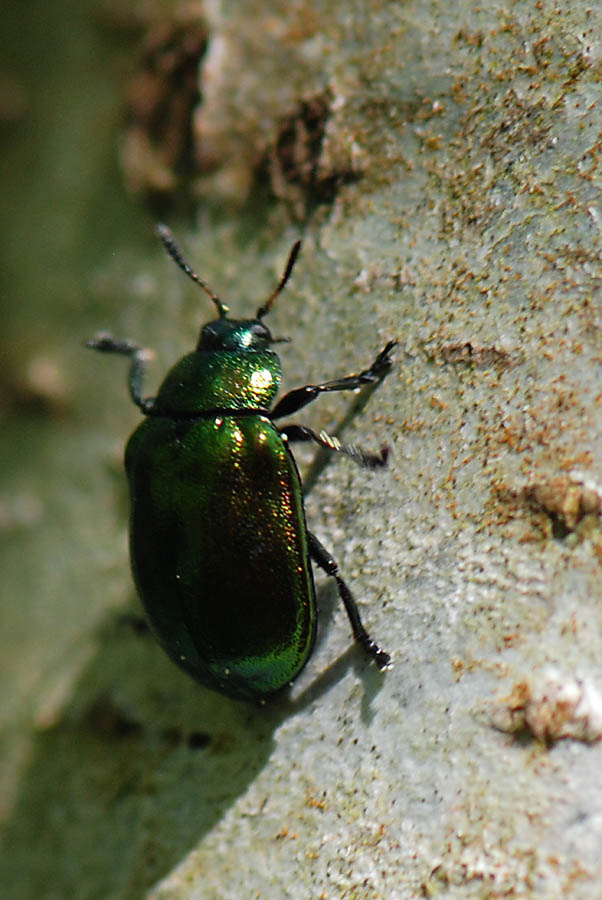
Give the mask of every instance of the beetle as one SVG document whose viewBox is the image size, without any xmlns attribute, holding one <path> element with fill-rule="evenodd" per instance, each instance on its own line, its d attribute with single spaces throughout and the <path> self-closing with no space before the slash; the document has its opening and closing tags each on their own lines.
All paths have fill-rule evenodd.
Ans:
<svg viewBox="0 0 602 900">
<path fill-rule="evenodd" d="M 391 657 L 375 643 L 364 628 L 354 598 L 339 573 L 336 561 L 306 526 L 301 479 L 290 446 L 294 442 L 313 442 L 372 470 L 387 465 L 388 447 L 376 455 L 300 424 L 276 424 L 326 392 L 349 391 L 380 381 L 390 369 L 395 341 L 389 341 L 367 369 L 347 377 L 293 389 L 272 406 L 281 378 L 281 362 L 272 347 L 277 341 L 262 321 L 289 280 L 302 243 L 293 244 L 281 281 L 252 319 L 230 319 L 228 308 L 186 262 L 168 227 L 159 225 L 157 233 L 171 258 L 213 301 L 218 317 L 202 326 L 196 349 L 172 366 L 154 398 L 143 397 L 143 381 L 149 352 L 132 342 L 102 332 L 87 342 L 89 349 L 130 357 L 129 394 L 145 417 L 130 438 L 124 455 L 130 495 L 130 556 L 132 572 L 151 630 L 172 660 L 200 683 L 234 698 L 260 702 L 289 684 L 307 663 L 315 644 L 317 612 L 311 560 L 335 581 L 356 641 L 381 670 L 389 666 Z"/>
</svg>

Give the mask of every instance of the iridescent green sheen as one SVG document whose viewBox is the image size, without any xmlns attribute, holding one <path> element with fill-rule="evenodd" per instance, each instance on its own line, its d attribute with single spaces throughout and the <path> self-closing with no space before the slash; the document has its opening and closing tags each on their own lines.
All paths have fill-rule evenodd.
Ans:
<svg viewBox="0 0 602 900">
<path fill-rule="evenodd" d="M 234 697 L 256 699 L 280 689 L 297 675 L 312 651 L 316 627 L 315 594 L 309 557 L 300 479 L 292 454 L 271 420 L 252 409 L 267 406 L 277 390 L 280 368 L 276 355 L 270 351 L 220 352 L 197 351 L 181 360 L 166 377 L 150 414 L 131 436 L 125 455 L 131 500 L 130 542 L 133 574 L 154 635 L 174 661 L 200 681 Z M 202 414 L 215 408 L 244 408 L 241 415 Z"/>
<path fill-rule="evenodd" d="M 186 355 L 170 370 L 160 388 L 154 404 L 153 415 L 191 415 L 215 408 L 268 408 L 276 394 L 281 375 L 281 368 L 278 356 L 273 351 L 219 351 L 197 351 Z"/>
<path fill-rule="evenodd" d="M 143 395 L 144 368 L 150 354 L 132 341 L 101 333 L 86 343 L 95 351 L 124 355 L 130 359 L 129 396 L 146 417 L 128 441 L 125 460 L 131 499 L 130 552 L 133 575 L 152 630 L 169 656 L 199 682 L 238 699 L 260 700 L 291 683 L 310 657 L 316 638 L 316 604 L 311 559 L 335 582 L 350 622 L 355 641 L 382 671 L 390 664 L 390 656 L 374 642 L 362 624 L 357 605 L 330 553 L 307 528 L 299 475 L 289 443 L 309 441 L 372 469 L 387 465 L 388 447 L 375 454 L 299 424 L 276 425 L 326 391 L 351 391 L 379 381 L 389 372 L 394 341 L 389 341 L 368 368 L 356 374 L 292 390 L 274 404 L 281 376 L 280 360 L 270 347 L 278 342 L 262 321 L 287 282 L 300 249 L 300 240 L 293 245 L 280 282 L 252 319 L 230 320 L 227 307 L 186 262 L 167 227 L 157 227 L 166 250 L 182 270 L 212 298 L 218 317 L 202 327 L 195 352 L 187 354 L 168 372 L 155 399 Z"/>
</svg>

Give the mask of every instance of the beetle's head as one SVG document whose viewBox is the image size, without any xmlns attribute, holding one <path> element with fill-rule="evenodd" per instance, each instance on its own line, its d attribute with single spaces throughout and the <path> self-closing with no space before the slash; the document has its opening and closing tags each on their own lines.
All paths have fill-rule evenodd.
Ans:
<svg viewBox="0 0 602 900">
<path fill-rule="evenodd" d="M 157 233 L 168 253 L 181 269 L 210 296 L 217 309 L 219 317 L 203 326 L 196 349 L 209 351 L 226 350 L 238 351 L 267 349 L 271 345 L 288 339 L 273 339 L 270 330 L 260 321 L 270 310 L 276 298 L 284 288 L 290 276 L 301 247 L 301 240 L 297 241 L 291 249 L 285 270 L 276 288 L 267 300 L 258 310 L 255 319 L 241 320 L 228 319 L 228 308 L 200 277 L 192 269 L 185 260 L 169 229 L 160 223 L 157 227 Z"/>
<path fill-rule="evenodd" d="M 242 351 L 265 350 L 275 341 L 270 331 L 259 319 L 241 320 L 232 320 L 224 316 L 208 323 L 202 327 L 196 350 L 213 351 L 223 350 Z"/>
</svg>

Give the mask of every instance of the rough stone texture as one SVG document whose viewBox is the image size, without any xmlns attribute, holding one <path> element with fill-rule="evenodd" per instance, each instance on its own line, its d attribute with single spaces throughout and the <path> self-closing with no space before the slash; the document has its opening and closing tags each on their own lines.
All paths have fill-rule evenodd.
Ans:
<svg viewBox="0 0 602 900">
<path fill-rule="evenodd" d="M 281 348 L 287 387 L 363 367 L 390 336 L 400 340 L 396 369 L 344 431 L 346 439 L 393 450 L 389 471 L 368 475 L 345 460 L 329 462 L 307 497 L 308 520 L 339 561 L 372 633 L 395 658 L 395 669 L 380 677 L 350 644 L 349 629 L 332 587 L 320 583 L 321 627 L 318 649 L 289 696 L 259 710 L 208 693 L 174 670 L 154 645 L 114 618 L 129 596 L 120 447 L 137 415 L 129 410 L 120 365 L 79 353 L 81 339 L 102 326 L 158 347 L 163 365 L 188 348 L 207 305 L 150 243 L 140 246 L 130 212 L 107 171 L 111 97 L 89 110 L 75 77 L 90 57 L 72 50 L 45 91 L 73 111 L 58 128 L 56 105 L 37 136 L 45 158 L 23 200 L 10 199 L 13 227 L 6 243 L 15 300 L 5 331 L 3 483 L 0 494 L 5 692 L 2 799 L 7 824 L 0 880 L 9 898 L 328 898 L 493 897 L 592 898 L 602 882 L 600 691 L 601 582 L 600 187 L 602 12 L 581 2 L 400 3 L 215 1 L 204 6 L 210 34 L 196 125 L 200 159 L 198 228 L 182 234 L 188 256 L 234 309 L 247 312 L 269 293 L 295 236 L 305 243 L 293 280 L 271 316 L 274 331 L 294 338 Z M 298 417 L 314 427 L 335 428 L 350 408 L 343 397 L 327 397 Z M 108 135 L 80 170 L 72 167 L 95 144 L 79 143 L 72 160 L 65 142 L 98 120 L 100 110 Z M 42 358 L 42 383 L 59 385 L 40 406 L 25 403 L 28 366 Z M 328 98 L 329 112 L 316 151 L 306 105 L 315 97 Z M 330 177 L 328 202 L 312 205 L 312 190 Z M 296 149 L 278 140 L 300 116 Z M 68 265 L 74 235 L 80 250 Z"/>
</svg>

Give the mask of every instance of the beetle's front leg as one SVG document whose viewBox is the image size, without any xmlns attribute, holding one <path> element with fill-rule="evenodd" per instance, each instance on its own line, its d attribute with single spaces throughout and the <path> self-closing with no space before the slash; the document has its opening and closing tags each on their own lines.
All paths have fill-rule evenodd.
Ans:
<svg viewBox="0 0 602 900">
<path fill-rule="evenodd" d="M 145 413 L 149 413 L 152 409 L 154 402 L 154 398 L 143 398 L 142 393 L 146 364 L 152 355 L 152 351 L 140 347 L 132 341 L 120 339 L 116 339 L 108 333 L 101 333 L 86 342 L 86 347 L 105 353 L 112 353 L 124 355 L 131 358 L 131 364 L 128 379 L 129 390 L 132 401 Z"/>
<path fill-rule="evenodd" d="M 280 429 L 280 434 L 290 442 L 307 442 L 312 441 L 333 452 L 341 453 L 363 467 L 372 469 L 386 466 L 390 450 L 387 446 L 382 447 L 379 454 L 370 453 L 355 445 L 342 443 L 338 438 L 322 430 L 319 434 L 306 426 L 291 424 Z"/>
<path fill-rule="evenodd" d="M 333 577 L 336 581 L 340 596 L 344 604 L 352 628 L 354 639 L 374 661 L 379 669 L 383 670 L 391 664 L 391 657 L 376 644 L 363 626 L 355 601 L 349 589 L 339 574 L 338 565 L 331 555 L 316 537 L 308 531 L 309 549 L 312 558 L 328 576 Z"/>
<path fill-rule="evenodd" d="M 397 343 L 396 341 L 389 341 L 375 359 L 370 367 L 357 374 L 316 385 L 308 385 L 291 391 L 281 398 L 272 412 L 270 417 L 274 420 L 290 415 L 312 402 L 320 393 L 327 392 L 354 390 L 367 384 L 372 384 L 382 379 L 388 372 L 392 366 L 391 353 Z"/>
</svg>

